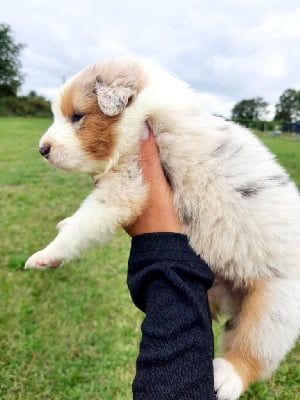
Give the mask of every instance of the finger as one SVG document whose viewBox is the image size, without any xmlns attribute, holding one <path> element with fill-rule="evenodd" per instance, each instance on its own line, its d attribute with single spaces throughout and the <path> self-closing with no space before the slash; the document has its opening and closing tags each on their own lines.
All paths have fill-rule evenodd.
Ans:
<svg viewBox="0 0 300 400">
<path fill-rule="evenodd" d="M 140 149 L 140 158 L 139 163 L 143 171 L 143 174 L 146 181 L 151 184 L 156 182 L 160 182 L 165 181 L 165 176 L 161 164 L 159 155 L 159 151 L 153 134 L 149 128 L 149 135 L 148 139 L 142 141 Z"/>
</svg>

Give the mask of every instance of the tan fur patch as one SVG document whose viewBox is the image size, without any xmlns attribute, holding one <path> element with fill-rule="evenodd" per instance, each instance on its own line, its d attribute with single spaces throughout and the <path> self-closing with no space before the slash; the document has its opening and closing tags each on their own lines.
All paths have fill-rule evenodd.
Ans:
<svg viewBox="0 0 300 400">
<path fill-rule="evenodd" d="M 214 291 L 210 289 L 207 293 L 208 293 L 208 299 L 211 316 L 214 319 L 218 318 L 217 317 L 220 313 L 220 303 Z"/>
<path fill-rule="evenodd" d="M 121 116 L 109 117 L 100 112 L 95 95 L 92 91 L 90 93 L 86 94 L 83 89 L 77 81 L 74 81 L 63 94 L 62 99 L 61 107 L 65 117 L 70 119 L 73 113 L 80 113 L 84 115 L 78 126 L 74 125 L 77 136 L 81 142 L 83 150 L 91 156 L 91 158 L 98 160 L 105 160 L 111 158 L 116 142 L 116 124 Z"/>
<path fill-rule="evenodd" d="M 145 86 L 145 78 L 139 65 L 136 61 L 124 58 L 123 64 L 114 60 L 90 66 L 85 69 L 74 77 L 71 81 L 67 83 L 62 93 L 61 104 L 61 110 L 65 117 L 70 120 L 73 113 L 85 115 L 75 128 L 79 139 L 81 141 L 83 150 L 96 160 L 105 160 L 111 157 L 116 144 L 117 134 L 116 128 L 121 116 L 119 115 L 112 117 L 103 114 L 99 108 L 96 95 L 94 91 L 97 76 L 107 85 L 112 85 L 116 80 L 119 84 L 130 85 L 139 91 Z"/>
<path fill-rule="evenodd" d="M 238 373 L 242 380 L 244 385 L 244 390 L 253 382 L 259 378 L 261 374 L 261 365 L 258 359 L 254 358 L 249 354 L 244 354 L 246 353 L 241 354 L 233 352 L 229 352 L 224 355 L 224 358 L 232 364 L 236 372 Z"/>
<path fill-rule="evenodd" d="M 262 376 L 263 369 L 262 360 L 261 362 L 257 356 L 258 352 L 253 350 L 253 342 L 257 328 L 265 311 L 265 306 L 264 292 L 265 282 L 257 282 L 249 288 L 248 292 L 245 296 L 240 313 L 236 319 L 234 320 L 233 329 L 230 330 L 224 333 L 222 348 L 226 351 L 223 357 L 228 361 L 230 361 L 243 380 L 245 388 L 251 383 Z"/>
<path fill-rule="evenodd" d="M 77 133 L 82 145 L 83 150 L 89 154 L 93 158 L 97 160 L 105 160 L 111 157 L 116 144 L 117 133 L 116 130 L 116 125 L 121 116 L 108 117 L 100 113 L 95 106 L 94 112 L 90 112 L 86 114 L 82 123 Z"/>
</svg>

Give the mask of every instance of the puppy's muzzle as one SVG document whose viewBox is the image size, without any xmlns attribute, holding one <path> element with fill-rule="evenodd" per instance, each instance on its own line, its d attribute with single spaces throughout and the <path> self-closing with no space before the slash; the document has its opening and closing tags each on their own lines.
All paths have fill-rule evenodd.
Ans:
<svg viewBox="0 0 300 400">
<path fill-rule="evenodd" d="M 51 148 L 52 147 L 48 145 L 44 145 L 39 148 L 40 155 L 41 154 L 44 158 L 48 159 L 49 157 L 50 152 Z"/>
</svg>

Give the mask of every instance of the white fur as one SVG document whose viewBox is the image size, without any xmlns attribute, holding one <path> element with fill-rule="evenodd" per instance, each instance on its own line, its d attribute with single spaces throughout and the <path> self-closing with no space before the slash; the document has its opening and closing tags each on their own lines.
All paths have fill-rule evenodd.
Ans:
<svg viewBox="0 0 300 400">
<path fill-rule="evenodd" d="M 70 122 L 63 115 L 58 105 L 61 97 L 58 95 L 56 100 L 52 106 L 52 109 L 54 113 L 54 121 L 47 131 L 42 137 L 40 141 L 40 147 L 46 143 L 52 143 L 52 146 L 56 146 L 56 151 L 52 154 L 51 163 L 52 164 L 57 167 L 69 171 L 78 171 L 86 173 L 103 171 L 105 164 L 102 160 L 93 160 L 88 158 L 86 154 L 82 152 L 80 141 L 74 134 L 74 128 Z"/>
<path fill-rule="evenodd" d="M 234 369 L 231 363 L 221 358 L 216 358 L 213 363 L 214 365 L 214 379 L 215 389 L 217 392 L 218 400 L 237 400 L 243 391 L 243 383 L 241 379 Z"/>
<path fill-rule="evenodd" d="M 274 157 L 249 130 L 206 113 L 199 107 L 198 96 L 188 86 L 151 63 L 136 60 L 134 66 L 138 65 L 145 79 L 144 85 L 138 92 L 134 100 L 121 114 L 117 127 L 118 135 L 117 142 L 110 160 L 95 160 L 82 151 L 76 132 L 76 126 L 66 119 L 60 109 L 61 95 L 53 103 L 54 123 L 42 138 L 40 144 L 52 143 L 50 163 L 64 169 L 84 172 L 101 177 L 94 191 L 65 225 L 54 240 L 43 250 L 30 257 L 26 264 L 27 269 L 55 265 L 75 258 L 93 242 L 103 243 L 112 235 L 118 226 L 126 225 L 142 209 L 147 190 L 143 182 L 138 163 L 139 140 L 145 121 L 151 126 L 159 147 L 162 164 L 171 180 L 174 197 L 174 203 L 192 247 L 210 266 L 216 275 L 229 286 L 228 295 L 237 306 L 229 312 L 236 323 L 243 323 L 243 300 L 257 282 L 263 282 L 261 313 L 254 313 L 250 328 L 244 341 L 238 336 L 231 340 L 230 350 L 242 352 L 246 351 L 259 361 L 261 369 L 260 378 L 268 376 L 292 347 L 299 333 L 300 319 L 300 201 L 297 189 L 281 166 L 275 161 Z M 223 359 L 215 361 L 215 373 L 216 385 L 220 392 L 220 399 L 236 399 L 244 388 L 241 379 L 230 363 Z M 132 83 L 136 76 L 128 76 L 130 68 L 122 72 L 123 65 L 129 61 L 120 60 L 111 65 L 117 70 L 116 79 L 122 76 Z M 78 79 L 87 73 L 83 71 L 72 79 Z M 113 110 L 118 102 L 115 98 L 112 104 Z M 63 89 L 73 83 L 71 78 Z"/>
</svg>

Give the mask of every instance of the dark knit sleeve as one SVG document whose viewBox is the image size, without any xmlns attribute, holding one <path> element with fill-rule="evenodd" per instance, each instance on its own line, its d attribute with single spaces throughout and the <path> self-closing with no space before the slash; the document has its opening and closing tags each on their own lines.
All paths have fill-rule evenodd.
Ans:
<svg viewBox="0 0 300 400">
<path fill-rule="evenodd" d="M 207 265 L 195 254 L 189 246 L 186 236 L 173 233 L 157 233 L 141 235 L 133 238 L 129 260 L 128 279 L 128 285 L 133 301 L 138 308 L 146 313 L 142 326 L 142 337 L 136 367 L 136 376 L 133 383 L 133 400 L 210 400 L 215 399 L 213 386 L 213 340 L 210 315 L 207 298 L 207 291 L 213 281 L 213 276 Z"/>
</svg>

